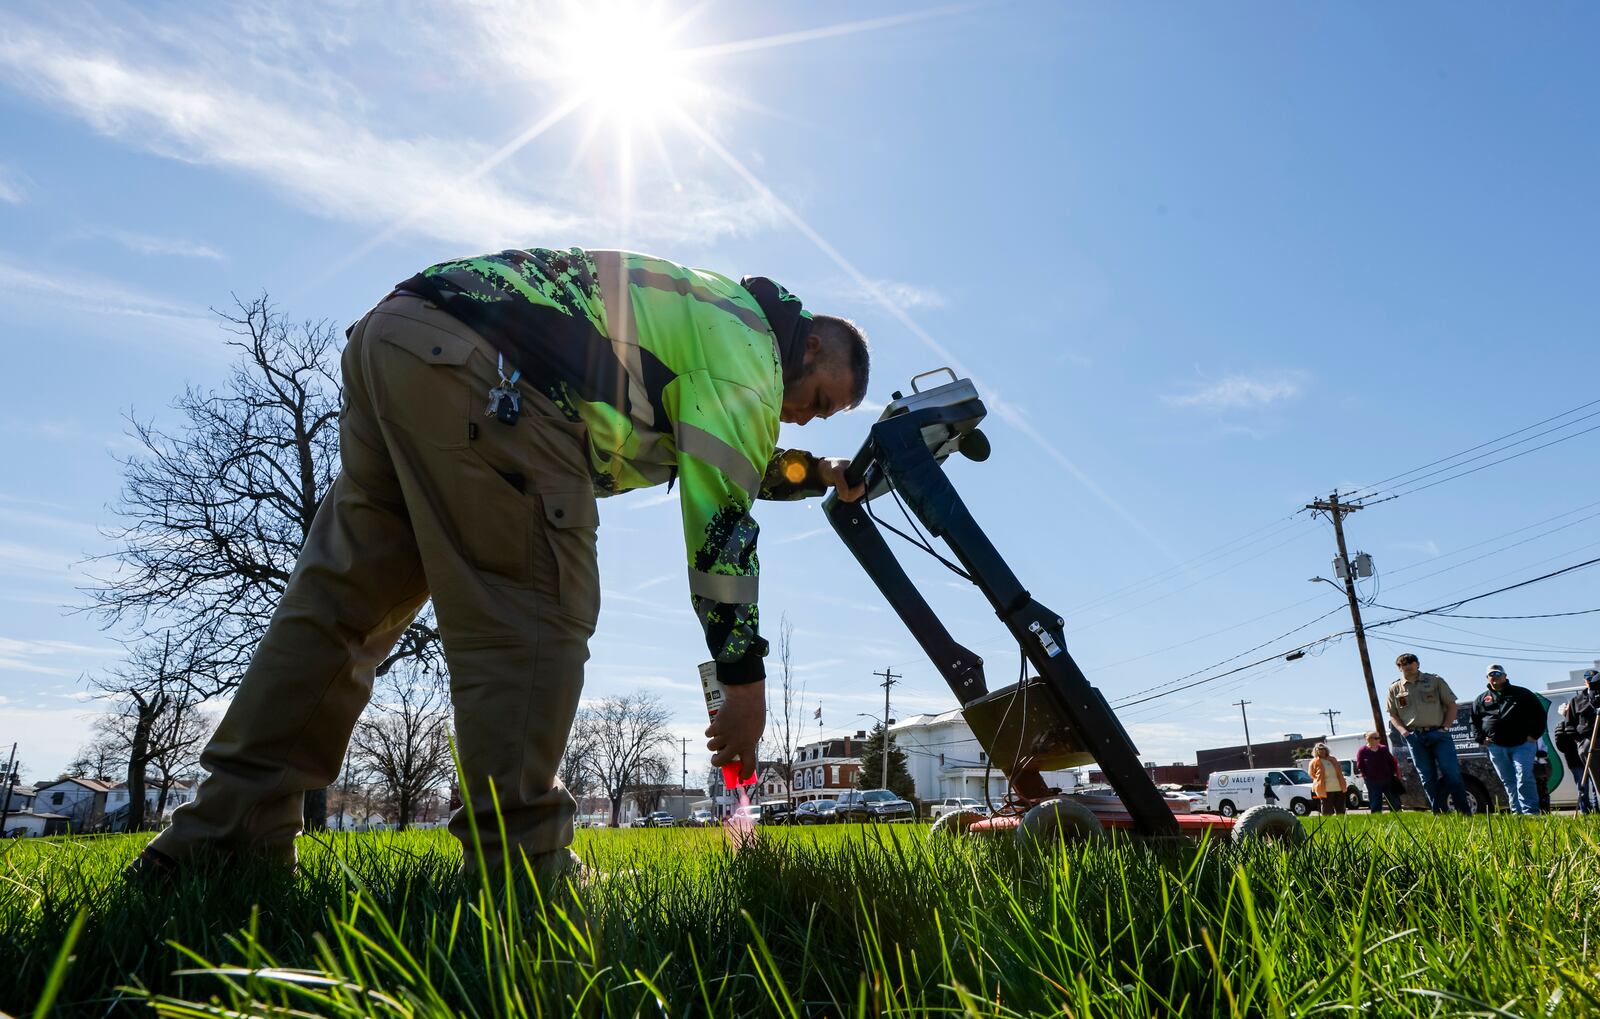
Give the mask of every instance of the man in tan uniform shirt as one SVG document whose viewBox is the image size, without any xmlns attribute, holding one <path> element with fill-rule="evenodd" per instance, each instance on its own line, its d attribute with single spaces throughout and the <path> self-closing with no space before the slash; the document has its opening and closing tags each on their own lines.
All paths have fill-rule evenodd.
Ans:
<svg viewBox="0 0 1600 1019">
<path fill-rule="evenodd" d="M 1392 723 L 1405 739 L 1422 782 L 1427 800 L 1434 813 L 1447 812 L 1446 797 L 1453 799 L 1456 809 L 1465 815 L 1472 812 L 1461 775 L 1453 739 L 1449 731 L 1457 718 L 1458 706 L 1454 693 L 1441 676 L 1422 672 L 1416 654 L 1406 652 L 1397 657 L 1396 664 L 1403 674 L 1388 687 L 1387 710 Z"/>
</svg>

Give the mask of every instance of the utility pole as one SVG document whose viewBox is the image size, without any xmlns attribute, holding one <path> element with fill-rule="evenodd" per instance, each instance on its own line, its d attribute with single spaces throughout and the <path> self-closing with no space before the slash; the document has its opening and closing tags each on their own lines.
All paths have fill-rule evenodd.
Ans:
<svg viewBox="0 0 1600 1019">
<path fill-rule="evenodd" d="M 1331 708 L 1317 714 L 1328 717 L 1328 734 L 1331 736 L 1335 734 L 1334 721 L 1334 717 L 1343 713 Z"/>
<path fill-rule="evenodd" d="M 680 801 L 686 800 L 687 786 L 687 765 L 686 763 L 688 738 L 680 738 L 681 759 L 682 767 L 680 787 Z M 680 806 L 685 805 L 680 802 Z"/>
<path fill-rule="evenodd" d="M 11 750 L 10 757 L 4 773 L 0 777 L 4 784 L 3 798 L 0 798 L 0 838 L 3 838 L 6 831 L 6 823 L 8 819 L 13 785 L 15 776 L 14 769 L 18 744 L 14 742 Z"/>
<path fill-rule="evenodd" d="M 1308 504 L 1306 508 L 1327 514 L 1333 525 L 1336 538 L 1339 560 L 1343 567 L 1343 580 L 1353 622 L 1353 626 L 1371 708 L 1374 730 L 1381 734 L 1387 732 L 1377 692 L 1355 585 L 1355 570 L 1348 554 L 1342 523 L 1343 516 L 1363 508 L 1360 504 L 1339 502 L 1337 490 L 1325 501 L 1318 501 Z"/>
<path fill-rule="evenodd" d="M 1241 715 L 1244 725 L 1244 730 L 1246 745 L 1248 766 L 1253 769 L 1255 765 L 1253 750 L 1248 727 L 1248 721 L 1245 706 L 1251 702 L 1243 699 L 1239 702 L 1234 703 L 1241 708 Z"/>
<path fill-rule="evenodd" d="M 892 668 L 886 668 L 883 672 L 873 673 L 883 678 L 881 685 L 885 691 L 885 701 L 883 721 L 883 742 L 882 755 L 881 788 L 889 789 L 889 771 L 890 757 L 889 750 L 890 692 L 891 688 L 901 677 L 892 672 Z"/>
</svg>

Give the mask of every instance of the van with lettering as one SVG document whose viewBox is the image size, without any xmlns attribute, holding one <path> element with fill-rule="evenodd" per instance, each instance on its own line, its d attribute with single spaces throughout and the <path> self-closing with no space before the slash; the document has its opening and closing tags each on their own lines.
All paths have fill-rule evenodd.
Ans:
<svg viewBox="0 0 1600 1019">
<path fill-rule="evenodd" d="M 1290 810 L 1297 816 L 1307 816 L 1313 809 L 1312 777 L 1304 770 L 1297 767 L 1231 770 L 1213 772 L 1208 779 L 1206 798 L 1208 809 L 1225 817 L 1234 817 L 1253 807 L 1269 803 Z"/>
</svg>

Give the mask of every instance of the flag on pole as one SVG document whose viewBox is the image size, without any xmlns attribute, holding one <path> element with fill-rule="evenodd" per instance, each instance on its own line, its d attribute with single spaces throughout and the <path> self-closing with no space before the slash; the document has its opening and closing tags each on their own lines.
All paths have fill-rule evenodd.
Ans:
<svg viewBox="0 0 1600 1019">
<path fill-rule="evenodd" d="M 820 704 L 815 710 L 814 714 L 813 719 L 820 720 L 822 716 L 822 710 Z"/>
</svg>

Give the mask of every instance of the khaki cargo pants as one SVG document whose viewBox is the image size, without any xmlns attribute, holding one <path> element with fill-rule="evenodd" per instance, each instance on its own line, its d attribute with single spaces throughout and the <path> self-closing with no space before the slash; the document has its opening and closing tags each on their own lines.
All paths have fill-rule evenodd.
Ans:
<svg viewBox="0 0 1600 1019">
<path fill-rule="evenodd" d="M 564 864 L 572 837 L 573 800 L 555 777 L 579 699 L 600 597 L 596 553 L 597 512 L 582 426 L 567 421 L 544 396 L 522 386 L 522 414 L 511 427 L 483 413 L 497 380 L 495 352 L 479 335 L 419 297 L 390 295 L 352 328 L 343 358 L 345 405 L 340 424 L 342 470 L 321 505 L 279 607 L 201 763 L 209 773 L 193 802 L 182 807 L 152 847 L 179 861 L 201 850 L 254 851 L 294 860 L 293 840 L 302 828 L 303 791 L 331 785 L 339 774 L 353 727 L 371 695 L 376 670 L 428 597 L 432 597 L 449 671 L 459 755 L 485 855 L 492 866 L 510 847 L 521 847 L 539 866 Z M 492 780 L 509 846 L 502 846 L 488 785 Z M 457 838 L 471 837 L 464 808 L 449 823 Z"/>
</svg>

